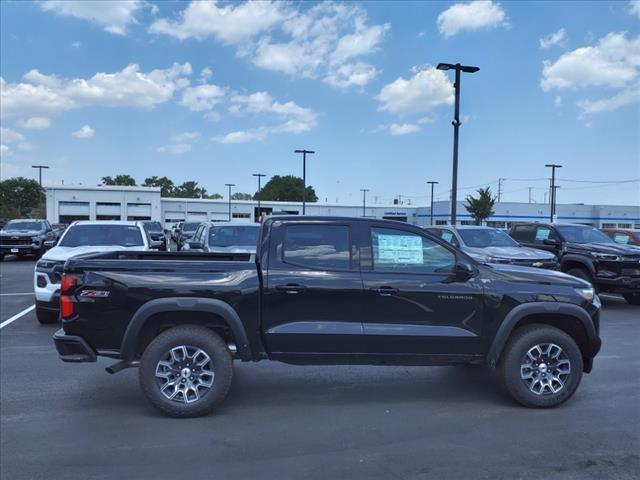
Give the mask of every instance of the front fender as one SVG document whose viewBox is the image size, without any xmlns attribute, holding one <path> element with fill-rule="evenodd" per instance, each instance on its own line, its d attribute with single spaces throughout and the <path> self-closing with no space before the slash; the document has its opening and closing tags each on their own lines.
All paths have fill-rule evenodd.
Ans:
<svg viewBox="0 0 640 480">
<path fill-rule="evenodd" d="M 562 257 L 560 264 L 561 268 L 563 272 L 567 270 L 564 266 L 569 263 L 577 263 L 582 265 L 588 270 L 591 275 L 595 275 L 595 268 L 593 262 L 587 258 L 583 255 L 571 254 L 567 254 Z"/>
</svg>

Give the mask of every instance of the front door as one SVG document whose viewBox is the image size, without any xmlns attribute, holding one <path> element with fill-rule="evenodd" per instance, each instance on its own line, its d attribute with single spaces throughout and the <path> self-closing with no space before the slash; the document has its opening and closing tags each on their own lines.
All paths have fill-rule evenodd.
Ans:
<svg viewBox="0 0 640 480">
<path fill-rule="evenodd" d="M 482 353 L 482 285 L 473 278 L 466 281 L 454 281 L 455 252 L 421 234 L 399 228 L 379 227 L 373 226 L 369 229 L 372 261 L 369 269 L 362 271 L 364 290 L 368 296 L 367 317 L 364 326 L 366 349 L 370 354 L 437 356 L 455 352 L 462 355 L 476 355 Z"/>
</svg>

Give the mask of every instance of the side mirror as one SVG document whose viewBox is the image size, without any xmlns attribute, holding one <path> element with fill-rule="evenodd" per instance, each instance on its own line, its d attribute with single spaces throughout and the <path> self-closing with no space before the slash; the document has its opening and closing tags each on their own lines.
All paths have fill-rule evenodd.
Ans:
<svg viewBox="0 0 640 480">
<path fill-rule="evenodd" d="M 163 247 L 164 246 L 164 242 L 160 241 L 151 241 L 150 244 L 151 249 L 159 249 Z"/>
<path fill-rule="evenodd" d="M 44 243 L 44 247 L 48 249 L 53 248 L 56 244 L 57 242 L 54 240 L 46 240 Z"/>
<path fill-rule="evenodd" d="M 190 250 L 199 250 L 204 248 L 204 246 L 202 242 L 188 242 Z"/>
<path fill-rule="evenodd" d="M 455 280 L 457 281 L 464 282 L 472 278 L 475 272 L 474 266 L 464 260 L 460 261 L 460 260 L 456 262 L 454 268 Z"/>
<path fill-rule="evenodd" d="M 548 239 L 544 239 L 543 242 L 544 245 L 558 247 L 560 242 L 558 240 L 552 239 L 546 238 Z"/>
</svg>

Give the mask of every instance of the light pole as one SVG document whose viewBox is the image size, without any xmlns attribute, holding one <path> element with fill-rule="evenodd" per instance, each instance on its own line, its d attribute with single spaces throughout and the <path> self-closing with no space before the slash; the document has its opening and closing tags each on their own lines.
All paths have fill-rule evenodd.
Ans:
<svg viewBox="0 0 640 480">
<path fill-rule="evenodd" d="M 555 208 L 556 191 L 555 180 L 555 170 L 558 168 L 562 168 L 562 165 L 556 164 L 547 164 L 544 166 L 552 169 L 551 185 L 550 200 L 550 222 L 554 222 Z"/>
<path fill-rule="evenodd" d="M 370 189 L 361 189 L 359 190 L 363 192 L 363 211 L 362 216 L 365 217 L 366 217 L 366 192 L 370 191 L 368 190 Z"/>
<path fill-rule="evenodd" d="M 231 188 L 236 185 L 234 184 L 228 183 L 224 185 L 227 186 L 228 186 L 229 193 L 228 194 L 228 220 L 230 223 L 232 218 L 231 207 Z"/>
<path fill-rule="evenodd" d="M 261 215 L 261 178 L 267 176 L 264 174 L 253 174 L 254 177 L 257 177 L 258 181 L 258 196 L 257 194 L 258 200 L 258 216 L 260 219 Z"/>
<path fill-rule="evenodd" d="M 295 150 L 294 153 L 303 153 L 303 192 L 302 196 L 303 208 L 303 215 L 305 215 L 306 209 L 306 154 L 315 154 L 315 151 L 306 150 L 307 149 Z"/>
<path fill-rule="evenodd" d="M 42 189 L 42 169 L 47 169 L 51 168 L 49 166 L 39 165 L 33 165 L 32 168 L 40 170 L 39 171 L 39 184 Z"/>
<path fill-rule="evenodd" d="M 433 205 L 434 189 L 434 185 L 440 183 L 436 181 L 426 181 L 428 182 L 426 183 L 431 185 L 431 193 L 430 212 L 430 225 L 433 226 Z"/>
<path fill-rule="evenodd" d="M 459 129 L 461 123 L 459 119 L 460 88 L 461 72 L 470 73 L 474 73 L 478 71 L 480 67 L 472 66 L 464 66 L 459 63 L 455 64 L 439 63 L 436 69 L 445 71 L 453 69 L 455 72 L 455 109 L 454 120 L 452 123 L 454 130 L 453 160 L 452 183 L 451 214 L 451 224 L 455 226 L 456 222 L 457 194 L 458 153 Z"/>
</svg>

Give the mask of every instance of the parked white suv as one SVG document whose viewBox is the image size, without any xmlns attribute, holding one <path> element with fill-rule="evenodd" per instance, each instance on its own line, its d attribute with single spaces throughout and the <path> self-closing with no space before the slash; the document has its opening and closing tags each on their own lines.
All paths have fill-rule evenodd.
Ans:
<svg viewBox="0 0 640 480">
<path fill-rule="evenodd" d="M 59 293 L 62 268 L 66 260 L 77 255 L 117 250 L 124 250 L 145 251 L 159 247 L 161 242 L 152 242 L 143 227 L 143 222 L 133 221 L 76 221 L 69 226 L 61 237 L 56 246 L 47 251 L 36 264 L 34 275 L 34 288 L 36 300 L 36 316 L 40 323 L 53 323 L 57 321 L 59 312 Z"/>
</svg>

